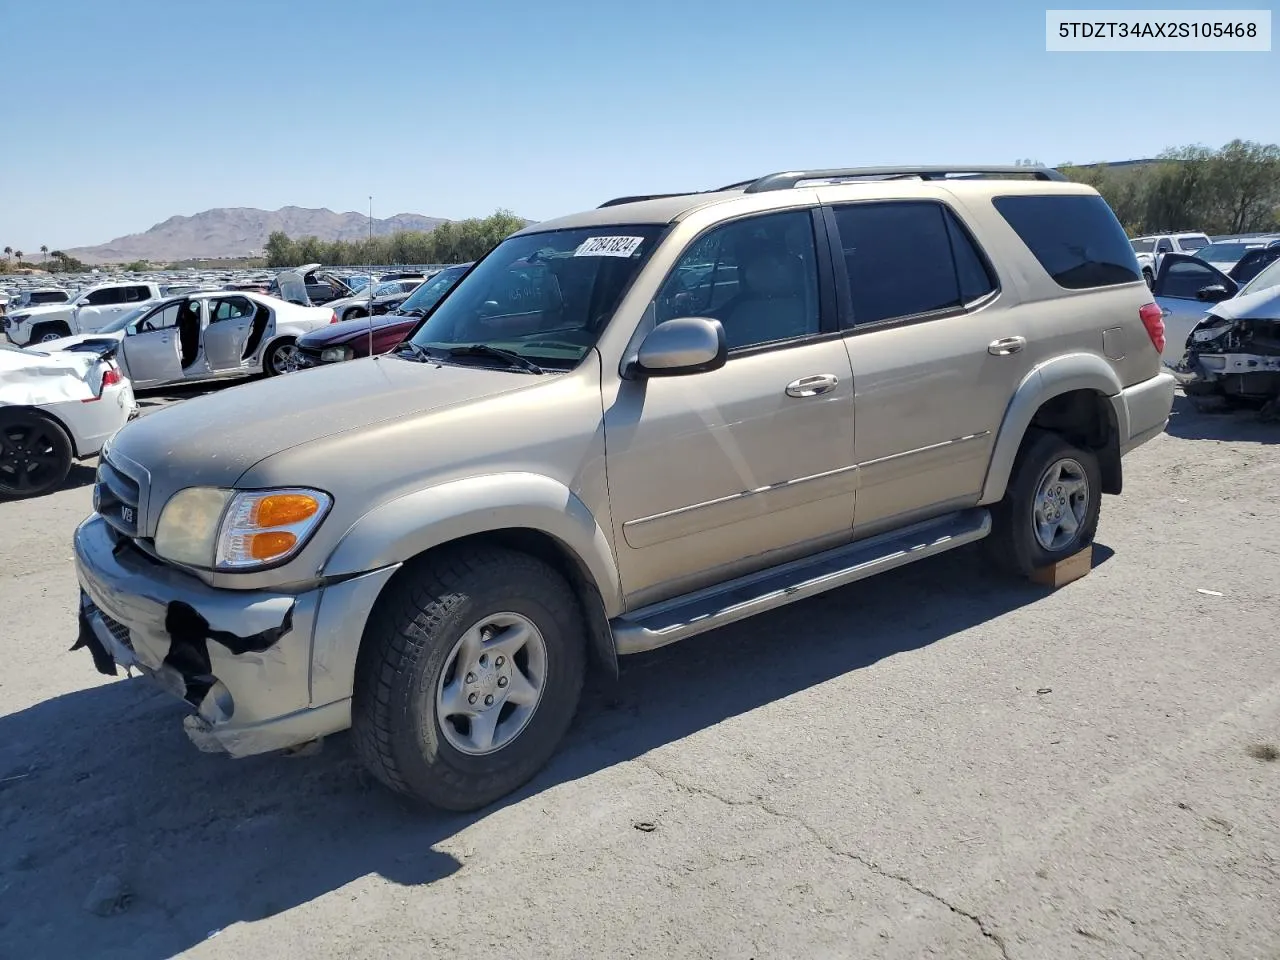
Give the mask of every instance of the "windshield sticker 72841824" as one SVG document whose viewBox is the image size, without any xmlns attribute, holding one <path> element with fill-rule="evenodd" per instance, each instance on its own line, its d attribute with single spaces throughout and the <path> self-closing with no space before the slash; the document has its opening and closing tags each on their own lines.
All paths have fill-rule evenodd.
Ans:
<svg viewBox="0 0 1280 960">
<path fill-rule="evenodd" d="M 644 237 L 620 236 L 608 236 L 606 237 L 592 237 L 585 240 L 575 251 L 573 255 L 577 257 L 589 256 L 630 257 L 643 241 Z"/>
</svg>

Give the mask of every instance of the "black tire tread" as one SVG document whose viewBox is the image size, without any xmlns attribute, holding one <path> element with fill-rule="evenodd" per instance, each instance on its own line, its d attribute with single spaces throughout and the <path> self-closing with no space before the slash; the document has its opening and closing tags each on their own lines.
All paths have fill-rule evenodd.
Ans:
<svg viewBox="0 0 1280 960">
<path fill-rule="evenodd" d="M 985 541 L 987 556 L 993 564 L 1006 573 L 1026 577 L 1043 561 L 1023 533 L 1015 515 L 1025 506 L 1019 502 L 1024 491 L 1037 482 L 1050 461 L 1068 456 L 1078 460 L 1089 473 L 1091 506 L 1086 518 L 1084 531 L 1077 544 L 1081 546 L 1093 543 L 1100 516 L 1101 483 L 1097 455 L 1093 451 L 1079 448 L 1057 433 L 1039 428 L 1030 428 L 1022 443 L 1003 498 L 991 507 L 992 531 Z"/>
<path fill-rule="evenodd" d="M 63 483 L 75 459 L 75 446 L 68 430 L 54 417 L 38 409 L 24 408 L 20 409 L 0 409 L 0 430 L 7 424 L 18 420 L 33 419 L 41 421 L 54 431 L 55 438 L 65 447 L 65 468 L 56 480 L 32 491 L 21 493 L 9 493 L 0 488 L 0 499 L 25 498 L 44 495 L 54 490 Z"/>
<path fill-rule="evenodd" d="M 480 582 L 512 583 L 521 577 L 539 581 L 550 603 L 558 604 L 581 623 L 578 600 L 567 583 L 555 570 L 533 556 L 499 547 L 480 546 L 447 550 L 406 566 L 386 588 L 369 618 L 358 659 L 353 704 L 353 744 L 359 758 L 379 781 L 397 793 L 449 809 L 475 809 L 464 792 L 476 792 L 476 783 L 465 783 L 445 767 L 434 772 L 439 782 L 427 791 L 409 775 L 397 750 L 398 735 L 410 727 L 408 690 L 434 648 L 445 620 Z M 583 681 L 582 657 L 572 680 L 572 698 L 575 708 Z M 479 794 L 492 793 L 493 783 L 481 782 Z M 540 760 L 523 779 L 535 774 Z M 565 730 L 553 731 L 558 742 Z M 572 718 L 572 709 L 563 724 L 564 728 Z"/>
</svg>

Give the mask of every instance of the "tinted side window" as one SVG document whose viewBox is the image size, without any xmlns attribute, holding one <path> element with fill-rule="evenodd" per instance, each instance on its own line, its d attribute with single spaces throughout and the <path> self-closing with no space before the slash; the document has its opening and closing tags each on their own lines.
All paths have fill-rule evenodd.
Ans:
<svg viewBox="0 0 1280 960">
<path fill-rule="evenodd" d="M 1198 291 L 1207 286 L 1218 285 L 1222 283 L 1209 266 L 1192 261 L 1177 261 L 1169 264 L 1158 283 L 1157 295 L 1167 297 L 1181 299 L 1196 299 Z"/>
<path fill-rule="evenodd" d="M 1155 253 L 1166 253 L 1173 252 L 1172 242 L 1167 239 L 1162 239 L 1158 241 Z"/>
<path fill-rule="evenodd" d="M 125 295 L 125 302 L 144 302 L 150 298 L 150 289 L 145 286 L 134 286 L 126 288 Z"/>
<path fill-rule="evenodd" d="M 732 221 L 708 232 L 687 248 L 665 281 L 656 301 L 657 322 L 685 316 L 706 316 L 722 321 L 730 350 L 805 337 L 820 331 L 819 285 L 812 217 L 808 210 L 795 210 Z"/>
<path fill-rule="evenodd" d="M 1135 254 L 1120 224 L 1107 204 L 1100 196 L 1078 195 L 1041 196 L 1025 195 L 997 197 L 992 200 L 997 210 L 1016 232 L 1056 283 L 1067 289 L 1080 289 L 1138 282 L 1141 276 Z"/>
<path fill-rule="evenodd" d="M 967 233 L 946 206 L 932 201 L 903 201 L 899 202 L 851 204 L 834 209 L 848 281 L 854 321 L 857 325 L 960 308 L 994 290 L 994 281 Z"/>
<path fill-rule="evenodd" d="M 117 287 L 99 290 L 92 293 L 87 297 L 87 303 L 91 306 L 98 306 L 117 305 L 125 302 L 124 297 L 124 288 Z"/>
<path fill-rule="evenodd" d="M 32 294 L 29 301 L 31 305 L 67 302 L 68 296 L 64 293 L 50 292 Z"/>
</svg>

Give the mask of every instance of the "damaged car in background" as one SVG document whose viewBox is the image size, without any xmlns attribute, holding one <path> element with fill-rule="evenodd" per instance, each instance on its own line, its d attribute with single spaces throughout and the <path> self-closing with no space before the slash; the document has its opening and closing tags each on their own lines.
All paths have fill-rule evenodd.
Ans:
<svg viewBox="0 0 1280 960">
<path fill-rule="evenodd" d="M 66 478 L 74 461 L 96 456 L 107 439 L 138 412 L 132 389 L 113 359 L 115 351 L 111 346 L 97 352 L 47 354 L 23 350 L 0 342 L 0 498 L 23 498 L 41 495 L 57 488 Z"/>
<path fill-rule="evenodd" d="M 209 291 L 171 298 L 127 314 L 95 333 L 63 338 L 39 346 L 48 351 L 94 351 L 102 347 L 116 347 L 121 365 L 136 387 L 150 388 L 174 383 L 259 374 L 276 375 L 297 370 L 297 338 L 336 321 L 336 314 L 328 307 L 301 307 L 273 297 L 246 292 Z"/>
<path fill-rule="evenodd" d="M 1214 396 L 1262 404 L 1262 414 L 1269 419 L 1280 418 L 1280 261 L 1275 261 L 1235 296 L 1215 304 L 1191 331 L 1186 342 L 1186 353 L 1174 371 L 1188 396 L 1205 397 Z"/>
</svg>

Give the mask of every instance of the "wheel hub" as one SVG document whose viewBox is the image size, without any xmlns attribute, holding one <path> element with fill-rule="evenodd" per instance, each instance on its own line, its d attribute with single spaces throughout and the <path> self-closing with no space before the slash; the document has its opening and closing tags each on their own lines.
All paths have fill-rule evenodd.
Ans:
<svg viewBox="0 0 1280 960">
<path fill-rule="evenodd" d="M 510 743 L 528 724 L 540 700 L 546 675 L 547 653 L 545 642 L 535 623 L 517 613 L 496 614 L 466 631 L 455 645 L 439 681 L 436 698 L 436 719 L 446 742 L 464 754 L 479 755 L 495 752 Z"/>
<path fill-rule="evenodd" d="M 1043 474 L 1032 504 L 1032 520 L 1036 538 L 1042 548 L 1053 553 L 1064 549 L 1075 540 L 1088 512 L 1090 494 L 1087 476 L 1082 466 L 1075 459 L 1065 458 L 1052 464 Z"/>
</svg>

